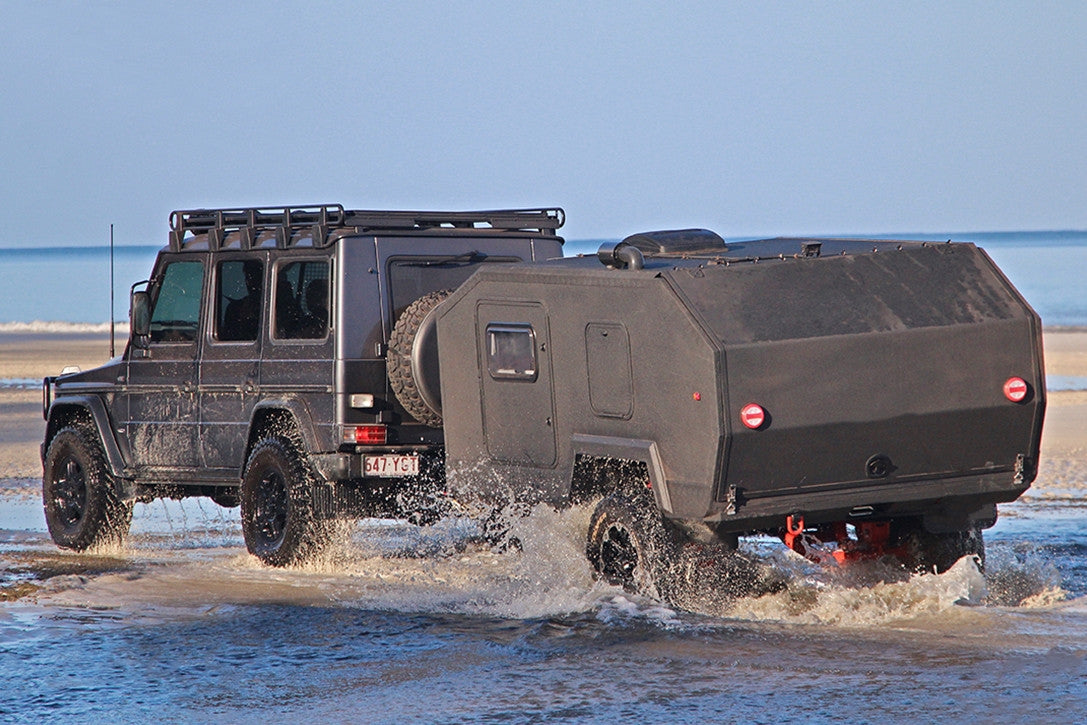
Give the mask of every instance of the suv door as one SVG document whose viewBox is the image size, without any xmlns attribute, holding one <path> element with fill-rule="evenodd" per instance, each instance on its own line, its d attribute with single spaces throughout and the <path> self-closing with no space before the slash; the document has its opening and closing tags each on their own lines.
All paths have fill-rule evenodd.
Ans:
<svg viewBox="0 0 1087 725">
<path fill-rule="evenodd" d="M 236 479 L 243 463 L 249 421 L 259 395 L 259 361 L 267 318 L 265 254 L 247 253 L 243 255 L 217 257 L 212 276 L 210 320 L 205 338 L 199 376 L 200 441 L 204 465 L 209 476 Z"/>
<path fill-rule="evenodd" d="M 163 264 L 149 291 L 153 302 L 148 347 L 142 350 L 130 345 L 125 393 L 127 403 L 126 430 L 134 465 L 162 469 L 190 469 L 199 464 L 199 429 L 197 411 L 197 371 L 205 280 L 205 255 L 187 255 Z"/>
<path fill-rule="evenodd" d="M 326 442 L 331 441 L 331 429 L 334 419 L 333 381 L 335 368 L 331 280 L 332 267 L 329 257 L 283 255 L 273 264 L 271 278 L 273 301 L 270 307 L 272 318 L 268 342 L 263 346 L 260 373 L 261 399 L 291 400 L 300 403 L 311 417 L 315 432 Z"/>
</svg>

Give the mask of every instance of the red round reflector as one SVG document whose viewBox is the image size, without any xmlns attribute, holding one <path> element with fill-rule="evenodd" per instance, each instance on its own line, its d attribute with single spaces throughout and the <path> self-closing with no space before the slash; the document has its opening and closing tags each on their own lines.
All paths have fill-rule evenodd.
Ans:
<svg viewBox="0 0 1087 725">
<path fill-rule="evenodd" d="M 760 428 L 764 423 L 766 419 L 765 411 L 758 404 L 750 403 L 741 408 L 740 415 L 742 424 L 752 430 Z"/>
<path fill-rule="evenodd" d="M 1020 377 L 1013 376 L 1006 381 L 1003 386 L 1003 393 L 1008 400 L 1016 403 L 1021 402 L 1027 397 L 1029 390 L 1028 384 Z"/>
</svg>

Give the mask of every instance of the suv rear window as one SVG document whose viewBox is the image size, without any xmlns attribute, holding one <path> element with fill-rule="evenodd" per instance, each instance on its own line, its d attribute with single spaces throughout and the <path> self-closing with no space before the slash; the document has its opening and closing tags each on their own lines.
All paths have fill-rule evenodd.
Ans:
<svg viewBox="0 0 1087 725">
<path fill-rule="evenodd" d="M 329 263 L 325 260 L 306 260 L 281 265 L 276 280 L 275 325 L 274 336 L 279 339 L 323 339 L 328 335 L 329 321 Z"/>
<path fill-rule="evenodd" d="M 432 292 L 448 289 L 456 289 L 474 273 L 480 264 L 501 262 L 508 263 L 523 261 L 515 257 L 489 257 L 475 252 L 464 255 L 449 257 L 392 258 L 388 264 L 388 275 L 394 322 L 406 307 L 416 300 Z"/>
<path fill-rule="evenodd" d="M 218 265 L 216 305 L 216 338 L 222 341 L 255 341 L 258 336 L 263 305 L 263 263 L 258 260 L 232 260 L 222 262 Z"/>
</svg>

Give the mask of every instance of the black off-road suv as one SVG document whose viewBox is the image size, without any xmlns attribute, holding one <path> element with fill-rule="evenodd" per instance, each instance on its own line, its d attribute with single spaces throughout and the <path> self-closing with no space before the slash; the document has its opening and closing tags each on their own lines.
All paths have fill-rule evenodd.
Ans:
<svg viewBox="0 0 1087 725">
<path fill-rule="evenodd" d="M 268 563 L 282 565 L 301 559 L 322 546 L 331 520 L 341 516 L 427 515 L 426 499 L 441 479 L 443 435 L 424 400 L 437 398 L 436 379 L 419 370 L 418 332 L 441 290 L 455 289 L 481 266 L 562 257 L 561 209 L 464 212 L 350 211 L 337 204 L 306 207 L 177 211 L 171 215 L 169 245 L 159 253 L 150 281 L 133 286 L 130 340 L 122 356 L 97 369 L 46 379 L 43 497 L 49 531 L 58 545 L 78 550 L 122 540 L 130 525 L 133 502 L 161 497 L 208 496 L 224 506 L 241 505 L 244 536 L 249 550 Z"/>
</svg>

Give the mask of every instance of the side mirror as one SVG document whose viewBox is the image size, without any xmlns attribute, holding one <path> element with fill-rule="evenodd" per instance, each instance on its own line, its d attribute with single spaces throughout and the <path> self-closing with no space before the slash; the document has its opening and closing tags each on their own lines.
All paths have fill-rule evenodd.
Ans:
<svg viewBox="0 0 1087 725">
<path fill-rule="evenodd" d="M 146 347 L 150 333 L 150 321 L 151 317 L 150 300 L 148 292 L 144 290 L 132 291 L 130 299 L 130 331 L 133 342 L 139 347 Z"/>
</svg>

